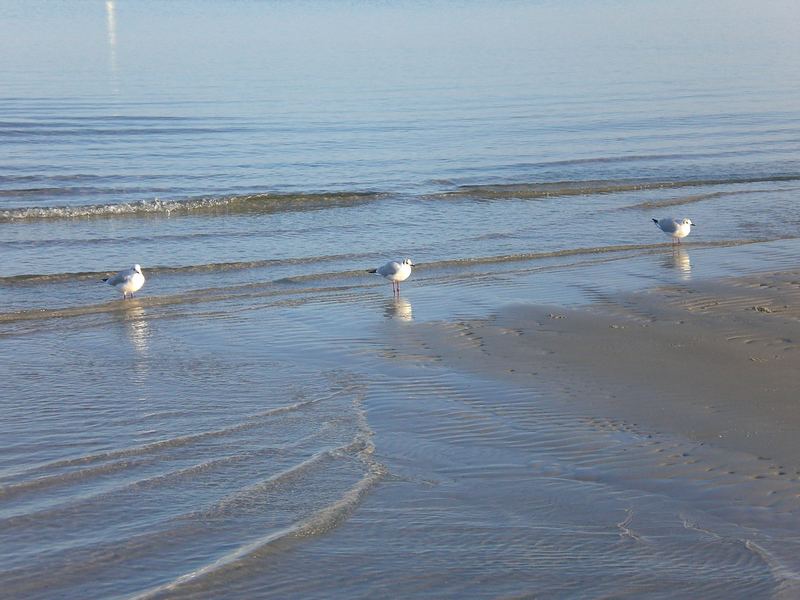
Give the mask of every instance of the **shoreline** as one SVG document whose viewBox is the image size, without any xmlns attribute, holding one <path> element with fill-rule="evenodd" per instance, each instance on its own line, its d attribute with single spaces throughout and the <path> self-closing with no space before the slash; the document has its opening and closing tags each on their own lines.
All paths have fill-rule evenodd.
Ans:
<svg viewBox="0 0 800 600">
<path fill-rule="evenodd" d="M 372 371 L 364 408 L 375 437 L 375 457 L 389 474 L 348 520 L 333 532 L 259 565 L 260 575 L 281 595 L 297 592 L 297 583 L 286 572 L 320 573 L 303 580 L 308 589 L 323 589 L 341 556 L 357 556 L 340 586 L 365 597 L 385 590 L 386 582 L 413 598 L 433 593 L 466 597 L 516 595 L 537 591 L 553 597 L 798 597 L 797 515 L 800 510 L 800 474 L 793 431 L 800 419 L 792 415 L 793 377 L 798 358 L 793 342 L 783 342 L 779 352 L 773 341 L 788 326 L 800 334 L 800 272 L 781 271 L 730 278 L 678 283 L 604 297 L 593 304 L 570 308 L 515 303 L 498 308 L 493 316 L 410 323 L 411 313 L 387 314 L 377 370 Z M 429 552 L 408 571 L 399 566 L 403 549 L 409 545 Z M 766 404 L 748 401 L 768 381 L 775 388 Z M 680 371 L 689 383 L 672 386 L 674 374 Z"/>
</svg>

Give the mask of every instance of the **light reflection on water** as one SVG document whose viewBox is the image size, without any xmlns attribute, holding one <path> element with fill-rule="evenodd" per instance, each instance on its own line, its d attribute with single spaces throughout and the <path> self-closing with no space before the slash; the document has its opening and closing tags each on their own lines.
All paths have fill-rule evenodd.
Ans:
<svg viewBox="0 0 800 600">
<path fill-rule="evenodd" d="M 123 305 L 118 313 L 114 313 L 120 317 L 124 325 L 126 333 L 132 347 L 138 356 L 147 359 L 150 339 L 152 334 L 145 309 L 135 297 L 121 302 Z M 147 365 L 146 361 L 142 361 L 141 365 Z"/>
<path fill-rule="evenodd" d="M 391 319 L 408 322 L 413 321 L 413 308 L 411 303 L 406 297 L 394 297 L 393 299 L 386 302 L 386 307 L 384 313 L 387 319 Z"/>
<path fill-rule="evenodd" d="M 109 58 L 109 65 L 112 77 L 116 78 L 118 69 L 117 60 L 117 42 L 116 19 L 116 10 L 114 0 L 106 0 L 105 6 L 106 8 L 107 31 Z M 116 88 L 114 91 L 117 92 Z"/>
<path fill-rule="evenodd" d="M 665 258 L 664 266 L 668 268 L 677 270 L 681 275 L 681 279 L 685 281 L 691 280 L 692 266 L 689 251 L 686 249 L 676 244 L 672 249 L 671 253 Z"/>
</svg>

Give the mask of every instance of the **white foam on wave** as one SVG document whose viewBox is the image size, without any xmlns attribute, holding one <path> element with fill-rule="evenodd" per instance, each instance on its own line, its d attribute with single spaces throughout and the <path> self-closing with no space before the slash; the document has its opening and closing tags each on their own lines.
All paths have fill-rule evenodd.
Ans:
<svg viewBox="0 0 800 600">
<path fill-rule="evenodd" d="M 71 218 L 159 213 L 168 215 L 173 211 L 179 210 L 186 211 L 207 206 L 213 206 L 215 202 L 209 199 L 197 201 L 163 201 L 156 198 L 152 200 L 143 200 L 138 202 L 128 203 L 70 206 L 42 207 L 26 207 L 4 210 L 0 211 L 0 221 L 11 221 L 41 219 L 52 219 Z M 215 203 L 220 205 L 219 200 Z"/>
<path fill-rule="evenodd" d="M 326 193 L 282 194 L 278 193 L 257 193 L 231 196 L 191 198 L 175 200 L 164 200 L 157 198 L 135 202 L 88 205 L 40 207 L 23 207 L 0 210 L 0 222 L 12 222 L 30 220 L 86 218 L 147 215 L 169 216 L 173 214 L 186 214 L 196 212 L 222 211 L 229 212 L 243 212 L 265 210 L 300 210 L 311 207 L 369 201 L 379 198 L 380 194 L 369 192 L 334 192 Z"/>
</svg>

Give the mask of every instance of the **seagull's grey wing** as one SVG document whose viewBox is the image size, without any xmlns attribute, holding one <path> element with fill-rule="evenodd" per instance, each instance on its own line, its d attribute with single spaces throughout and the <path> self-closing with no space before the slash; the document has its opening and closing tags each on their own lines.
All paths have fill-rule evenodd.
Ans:
<svg viewBox="0 0 800 600">
<path fill-rule="evenodd" d="M 659 227 L 666 233 L 673 233 L 677 231 L 678 225 L 674 218 L 666 218 L 658 220 Z"/>
<path fill-rule="evenodd" d="M 128 270 L 124 271 L 121 271 L 116 274 L 108 279 L 107 283 L 112 286 L 116 286 L 126 282 L 130 280 L 133 274 Z"/>
<path fill-rule="evenodd" d="M 382 276 L 385 277 L 396 274 L 400 269 L 400 265 L 396 262 L 392 261 L 382 266 L 377 269 L 377 273 Z"/>
</svg>

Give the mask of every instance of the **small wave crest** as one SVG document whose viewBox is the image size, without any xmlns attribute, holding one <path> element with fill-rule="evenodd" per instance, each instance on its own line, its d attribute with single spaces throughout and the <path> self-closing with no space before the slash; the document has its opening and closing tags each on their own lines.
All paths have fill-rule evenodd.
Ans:
<svg viewBox="0 0 800 600">
<path fill-rule="evenodd" d="M 335 193 L 284 194 L 261 193 L 219 197 L 193 198 L 174 200 L 164 200 L 158 199 L 108 204 L 42 207 L 24 207 L 0 210 L 0 223 L 36 220 L 87 218 L 107 218 L 123 216 L 166 216 L 198 213 L 213 214 L 262 213 L 329 208 L 333 206 L 345 206 L 377 199 L 382 195 L 374 192 L 341 192 Z"/>
<path fill-rule="evenodd" d="M 342 192 L 296 193 L 257 193 L 177 199 L 155 199 L 104 204 L 18 207 L 0 210 L 0 223 L 83 218 L 99 218 L 184 215 L 197 213 L 222 215 L 244 213 L 264 213 L 309 210 L 351 205 L 373 201 L 386 197 L 386 193 L 371 191 L 346 191 Z M 456 188 L 422 196 L 430 200 L 454 198 L 507 199 L 532 199 L 617 193 L 636 191 L 760 183 L 774 183 L 800 181 L 800 174 L 783 174 L 779 175 L 705 179 L 661 180 L 602 180 L 552 181 L 510 184 L 481 184 L 460 186 Z M 24 190 L 0 191 L 0 195 L 8 193 L 40 194 L 44 192 L 52 196 L 74 192 L 76 188 L 37 187 Z"/>
<path fill-rule="evenodd" d="M 658 252 L 672 246 L 668 242 L 655 244 L 632 244 L 576 248 L 534 253 L 524 253 L 493 256 L 462 258 L 438 261 L 434 263 L 425 263 L 425 266 L 450 267 L 518 262 L 585 255 L 596 255 L 612 253 L 635 252 Z M 716 242 L 683 243 L 686 247 L 722 247 L 742 245 L 767 241 L 752 239 L 741 239 Z"/>
<path fill-rule="evenodd" d="M 511 184 L 461 186 L 455 190 L 442 192 L 428 196 L 433 199 L 462 198 L 506 199 L 532 199 L 569 196 L 605 194 L 649 190 L 759 183 L 774 183 L 800 181 L 800 173 L 784 175 L 707 179 L 667 180 L 660 181 L 646 180 L 598 180 L 543 182 Z"/>
<path fill-rule="evenodd" d="M 349 287 L 356 285 L 382 285 L 363 269 L 322 271 L 253 283 L 222 285 L 214 288 L 194 289 L 175 294 L 153 296 L 137 299 L 140 306 L 152 307 L 224 300 L 244 294 L 277 296 L 287 294 L 343 290 L 342 285 Z M 417 264 L 417 270 L 432 272 L 431 278 L 436 279 L 435 269 L 468 269 L 485 265 L 530 262 L 571 257 L 631 253 L 656 253 L 672 247 L 669 242 L 655 244 L 635 244 L 573 248 L 545 252 L 512 254 L 445 259 Z M 0 311 L 0 324 L 26 321 L 41 321 L 46 319 L 79 317 L 124 311 L 126 307 L 118 301 L 110 301 L 105 303 L 71 307 L 39 308 L 4 313 Z M 105 273 L 64 273 L 51 275 L 28 275 L 0 278 L 0 285 L 29 284 L 45 284 L 72 278 L 97 279 Z M 148 273 L 186 273 L 233 269 L 244 269 L 264 266 L 263 260 L 244 263 L 227 263 L 223 265 L 200 265 L 183 267 L 146 269 Z M 738 239 L 714 242 L 686 242 L 683 246 L 703 248 L 741 246 L 769 241 L 769 239 Z"/>
<path fill-rule="evenodd" d="M 754 194 L 763 194 L 772 191 L 765 189 L 755 189 L 752 190 L 719 191 L 701 194 L 694 194 L 659 200 L 651 200 L 619 208 L 622 210 L 635 209 L 644 210 L 649 210 L 658 209 L 675 206 L 679 206 L 727 197 Z M 796 191 L 798 188 L 786 188 L 782 191 Z"/>
<path fill-rule="evenodd" d="M 371 254 L 349 254 L 345 255 L 316 256 L 279 259 L 267 259 L 248 261 L 239 261 L 178 266 L 146 266 L 145 271 L 148 276 L 159 275 L 174 275 L 208 273 L 254 269 L 270 267 L 315 264 L 342 260 L 363 259 L 370 258 Z M 67 281 L 99 281 L 114 274 L 114 271 L 87 271 L 83 272 L 70 272 L 43 274 L 24 274 L 0 277 L 0 286 L 33 285 L 56 283 Z"/>
</svg>

